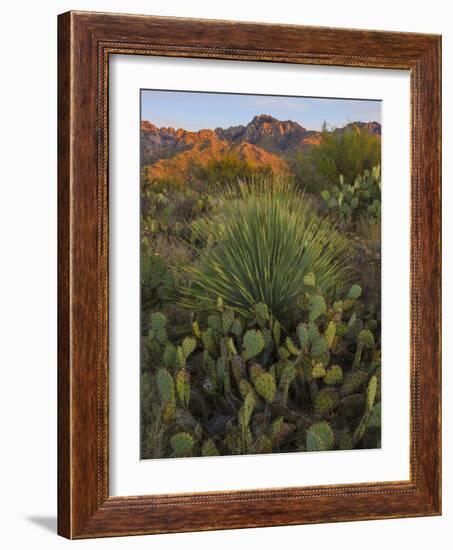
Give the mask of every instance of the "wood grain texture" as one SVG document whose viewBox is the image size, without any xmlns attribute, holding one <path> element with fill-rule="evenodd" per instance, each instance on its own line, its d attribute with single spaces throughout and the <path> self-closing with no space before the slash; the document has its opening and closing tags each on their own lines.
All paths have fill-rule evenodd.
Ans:
<svg viewBox="0 0 453 550">
<path fill-rule="evenodd" d="M 58 532 L 65 537 L 76 538 L 356 520 L 441 514 L 441 469 L 440 278 L 441 146 L 440 37 L 431 35 L 156 17 L 70 12 L 59 16 L 59 171 L 59 359 Z M 211 493 L 126 497 L 109 497 L 108 482 L 108 60 L 110 54 L 161 55 L 167 56 L 405 69 L 411 72 L 411 405 L 411 481 Z"/>
</svg>

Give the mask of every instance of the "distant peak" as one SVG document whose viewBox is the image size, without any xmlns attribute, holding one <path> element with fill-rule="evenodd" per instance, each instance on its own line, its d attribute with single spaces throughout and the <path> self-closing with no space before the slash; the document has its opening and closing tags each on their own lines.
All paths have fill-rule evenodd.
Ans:
<svg viewBox="0 0 453 550">
<path fill-rule="evenodd" d="M 257 115 L 252 119 L 252 123 L 256 123 L 256 122 L 260 123 L 267 122 L 279 122 L 278 120 L 270 115 L 266 114 L 259 114 L 261 115 Z"/>
</svg>

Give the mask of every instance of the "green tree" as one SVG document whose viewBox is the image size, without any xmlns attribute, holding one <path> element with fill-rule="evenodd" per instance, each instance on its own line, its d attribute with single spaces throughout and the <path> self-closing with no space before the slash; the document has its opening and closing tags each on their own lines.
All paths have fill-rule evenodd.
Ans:
<svg viewBox="0 0 453 550">
<path fill-rule="evenodd" d="M 367 130 L 356 126 L 349 127 L 343 131 L 328 131 L 324 124 L 320 144 L 312 148 L 310 152 L 306 154 L 301 153 L 296 159 L 295 167 L 296 177 L 300 186 L 311 192 L 318 192 L 324 189 L 328 189 L 332 186 L 337 185 L 340 175 L 342 175 L 346 183 L 353 183 L 357 175 L 380 164 L 381 148 L 380 138 Z"/>
</svg>

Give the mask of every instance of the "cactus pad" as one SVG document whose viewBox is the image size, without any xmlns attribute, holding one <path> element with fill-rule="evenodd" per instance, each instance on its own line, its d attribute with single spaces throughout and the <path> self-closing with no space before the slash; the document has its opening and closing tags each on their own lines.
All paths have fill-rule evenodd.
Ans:
<svg viewBox="0 0 453 550">
<path fill-rule="evenodd" d="M 334 322 L 330 322 L 327 327 L 326 332 L 325 330 L 324 336 L 326 340 L 327 346 L 330 349 L 332 347 L 336 334 L 336 326 Z"/>
<path fill-rule="evenodd" d="M 159 343 L 163 345 L 167 343 L 168 339 L 167 331 L 165 327 L 163 327 L 154 331 L 155 337 L 155 338 Z"/>
<path fill-rule="evenodd" d="M 320 317 L 320 316 L 326 312 L 326 303 L 323 297 L 319 295 L 311 295 L 308 300 L 310 309 L 309 314 L 309 320 L 314 321 Z"/>
<path fill-rule="evenodd" d="M 307 430 L 306 439 L 306 447 L 307 451 L 325 451 L 329 450 L 333 447 L 334 441 L 334 435 L 332 430 L 330 426 L 327 422 L 319 422 L 314 424 Z"/>
<path fill-rule="evenodd" d="M 268 373 L 264 373 L 255 380 L 255 388 L 258 394 L 262 397 L 269 403 L 273 402 L 275 396 L 276 388 L 275 378 L 272 374 Z"/>
<path fill-rule="evenodd" d="M 255 382 L 259 376 L 260 376 L 266 372 L 260 364 L 256 363 L 250 367 L 250 376 L 253 382 Z"/>
<path fill-rule="evenodd" d="M 286 346 L 289 351 L 292 355 L 297 356 L 299 355 L 299 350 L 295 345 L 291 338 L 288 336 L 286 339 Z"/>
<path fill-rule="evenodd" d="M 339 399 L 338 392 L 331 388 L 325 388 L 319 392 L 316 398 L 315 405 L 315 411 L 317 414 L 324 415 L 334 410 L 338 403 Z"/>
<path fill-rule="evenodd" d="M 243 357 L 245 361 L 256 356 L 264 349 L 265 343 L 263 336 L 261 332 L 256 330 L 249 330 L 244 334 L 243 345 L 244 349 L 243 353 Z"/>
<path fill-rule="evenodd" d="M 318 327 L 314 322 L 310 322 L 308 325 L 307 334 L 309 342 L 311 343 L 318 338 L 319 338 L 320 335 Z"/>
<path fill-rule="evenodd" d="M 360 389 L 365 383 L 368 379 L 368 374 L 364 371 L 359 370 L 352 372 L 348 373 L 345 377 L 340 392 L 342 396 L 346 396 L 354 393 Z"/>
<path fill-rule="evenodd" d="M 233 355 L 237 355 L 237 351 L 233 340 L 230 336 L 227 340 L 227 350 Z"/>
<path fill-rule="evenodd" d="M 280 383 L 283 384 L 288 384 L 288 386 L 295 380 L 297 373 L 295 366 L 291 363 L 287 363 L 283 368 L 280 375 Z"/>
<path fill-rule="evenodd" d="M 255 400 L 252 392 L 249 392 L 245 397 L 244 401 L 241 408 L 239 412 L 239 422 L 243 431 L 248 427 L 250 420 L 255 404 Z"/>
<path fill-rule="evenodd" d="M 178 346 L 176 350 L 176 364 L 177 368 L 184 368 L 186 363 L 186 362 L 182 346 Z"/>
<path fill-rule="evenodd" d="M 321 363 L 315 363 L 312 368 L 311 373 L 312 377 L 315 379 L 324 377 L 326 375 L 326 371 L 324 365 Z"/>
<path fill-rule="evenodd" d="M 376 376 L 372 376 L 369 382 L 367 389 L 367 409 L 370 413 L 372 409 L 374 404 L 377 390 L 377 378 Z"/>
<path fill-rule="evenodd" d="M 347 297 L 347 299 L 351 299 L 354 300 L 358 299 L 361 295 L 362 291 L 361 286 L 357 284 L 353 284 L 355 285 L 352 285 L 348 292 Z"/>
<path fill-rule="evenodd" d="M 357 337 L 357 342 L 367 348 L 372 348 L 374 345 L 374 338 L 372 333 L 368 330 L 365 329 L 360 331 Z"/>
<path fill-rule="evenodd" d="M 306 345 L 308 341 L 309 337 L 308 331 L 305 325 L 301 323 L 297 328 L 297 335 L 301 349 L 303 349 Z"/>
<path fill-rule="evenodd" d="M 213 330 L 210 326 L 207 330 L 202 333 L 202 340 L 204 348 L 210 353 L 214 355 L 215 355 L 216 351 L 216 346 L 213 334 Z"/>
<path fill-rule="evenodd" d="M 194 441 L 191 435 L 186 432 L 180 432 L 172 437 L 170 441 L 171 446 L 176 457 L 182 457 L 191 456 L 194 445 Z"/>
<path fill-rule="evenodd" d="M 327 343 L 325 338 L 320 336 L 312 341 L 310 353 L 312 357 L 318 357 L 327 351 Z"/>
<path fill-rule="evenodd" d="M 168 343 L 165 348 L 162 359 L 165 366 L 173 368 L 177 367 L 176 366 L 176 348 L 173 344 L 169 343 Z"/>
<path fill-rule="evenodd" d="M 172 422 L 175 418 L 176 410 L 176 403 L 174 399 L 172 400 L 167 402 L 164 406 L 162 413 L 163 422 L 168 423 Z"/>
<path fill-rule="evenodd" d="M 350 420 L 358 416 L 363 413 L 365 406 L 365 397 L 361 394 L 356 393 L 347 396 L 341 399 L 338 408 L 341 414 L 345 419 Z"/>
<path fill-rule="evenodd" d="M 233 322 L 230 328 L 230 332 L 234 335 L 238 337 L 242 335 L 243 329 L 243 327 L 241 322 L 237 317 Z"/>
<path fill-rule="evenodd" d="M 173 379 L 171 375 L 167 370 L 162 368 L 158 370 L 156 377 L 156 381 L 162 401 L 165 404 L 170 401 L 174 401 L 175 399 L 174 383 Z"/>
<path fill-rule="evenodd" d="M 222 330 L 222 321 L 220 316 L 216 314 L 212 314 L 208 316 L 208 325 L 213 331 L 217 332 L 221 332 Z"/>
<path fill-rule="evenodd" d="M 197 320 L 194 320 L 192 324 L 193 333 L 196 338 L 201 338 L 201 333 L 199 325 Z"/>
<path fill-rule="evenodd" d="M 265 327 L 266 323 L 269 319 L 269 311 L 267 305 L 264 303 L 260 302 L 255 305 L 255 313 L 256 319 L 260 327 L 263 328 Z"/>
<path fill-rule="evenodd" d="M 252 386 L 246 379 L 242 379 L 239 384 L 239 389 L 240 393 L 244 399 L 246 397 L 248 393 L 252 392 L 253 393 L 254 391 Z"/>
<path fill-rule="evenodd" d="M 343 379 L 343 373 L 342 368 L 338 365 L 333 365 L 332 367 L 328 369 L 324 377 L 324 382 L 328 385 L 336 385 L 341 383 Z"/>
<path fill-rule="evenodd" d="M 175 378 L 176 393 L 180 402 L 183 406 L 188 407 L 190 398 L 190 377 L 186 370 L 179 370 L 176 375 Z"/>
<path fill-rule="evenodd" d="M 159 312 L 156 312 L 151 315 L 151 326 L 153 330 L 157 332 L 158 330 L 163 329 L 165 328 L 167 323 L 167 319 L 165 315 L 164 314 Z"/>
<path fill-rule="evenodd" d="M 196 341 L 195 338 L 191 337 L 185 337 L 181 345 L 183 353 L 185 359 L 187 359 L 195 349 L 196 345 Z"/>
<path fill-rule="evenodd" d="M 223 332 L 226 336 L 227 335 L 231 329 L 232 325 L 234 321 L 234 312 L 231 310 L 225 310 L 222 314 L 222 326 Z"/>
</svg>

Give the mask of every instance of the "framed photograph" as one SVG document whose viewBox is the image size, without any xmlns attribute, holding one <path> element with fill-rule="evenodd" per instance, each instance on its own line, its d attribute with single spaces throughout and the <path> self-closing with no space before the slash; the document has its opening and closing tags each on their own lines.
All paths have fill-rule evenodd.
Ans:
<svg viewBox="0 0 453 550">
<path fill-rule="evenodd" d="M 59 402 L 58 531 L 67 539 L 432 515 L 441 514 L 440 225 L 441 199 L 441 38 L 433 35 L 78 12 L 59 15 L 58 195 L 59 205 Z"/>
</svg>

